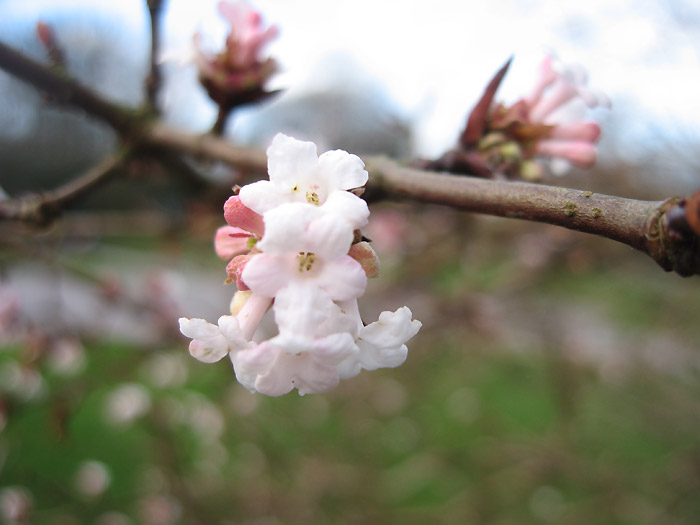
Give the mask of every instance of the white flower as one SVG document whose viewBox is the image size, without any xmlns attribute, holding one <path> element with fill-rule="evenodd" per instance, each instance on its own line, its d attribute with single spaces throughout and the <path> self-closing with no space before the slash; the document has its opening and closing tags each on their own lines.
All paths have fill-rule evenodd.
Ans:
<svg viewBox="0 0 700 525">
<path fill-rule="evenodd" d="M 339 367 L 340 376 L 344 379 L 357 375 L 362 369 L 369 370 L 375 370 L 379 368 L 393 368 L 401 365 L 405 361 L 407 354 L 406 342 L 418 332 L 421 326 L 420 322 L 412 319 L 412 314 L 409 308 L 405 306 L 394 312 L 385 311 L 380 314 L 378 321 L 362 327 L 359 331 L 357 342 L 359 352 L 342 362 Z"/>
<path fill-rule="evenodd" d="M 324 392 L 336 387 L 340 380 L 337 365 L 358 351 L 350 333 L 336 333 L 329 336 L 313 339 L 308 339 L 290 334 L 282 334 L 251 349 L 239 353 L 233 358 L 235 370 L 256 376 L 253 385 L 255 391 L 272 396 L 284 395 L 296 387 L 301 395 Z M 293 349 L 304 350 L 296 354 Z"/>
<path fill-rule="evenodd" d="M 179 318 L 180 331 L 186 336 L 192 338 L 189 347 L 190 354 L 200 361 L 207 363 L 217 362 L 229 353 L 248 348 L 252 345 L 252 337 L 264 314 L 269 307 L 271 301 L 267 298 L 254 295 L 250 295 L 236 316 L 232 315 L 225 315 L 220 317 L 217 326 L 202 319 Z"/>
<path fill-rule="evenodd" d="M 420 322 L 411 320 L 411 311 L 405 307 L 393 312 L 383 312 L 377 322 L 364 326 L 359 314 L 357 298 L 365 292 L 368 275 L 377 276 L 379 261 L 369 245 L 354 245 L 356 230 L 367 224 L 369 210 L 366 203 L 348 190 L 362 187 L 368 179 L 360 158 L 342 151 L 331 151 L 317 157 L 315 145 L 278 134 L 268 150 L 270 181 L 261 181 L 241 188 L 239 195 L 227 200 L 225 216 L 235 235 L 255 236 L 255 247 L 248 254 L 235 258 L 229 265 L 229 274 L 235 275 L 239 290 L 232 301 L 231 314 L 220 317 L 217 326 L 201 319 L 179 319 L 182 333 L 191 338 L 190 353 L 202 362 L 216 362 L 228 354 L 239 382 L 251 391 L 273 396 L 283 395 L 296 388 L 301 394 L 325 392 L 337 386 L 341 378 L 355 376 L 363 368 L 369 370 L 400 365 L 407 357 L 405 342 L 420 329 Z M 263 342 L 260 332 L 254 341 L 253 336 L 264 314 L 272 306 L 278 333 Z M 224 228 L 219 234 L 217 248 L 228 256 L 236 248 L 227 237 L 232 232 Z"/>
<path fill-rule="evenodd" d="M 361 158 L 341 150 L 329 151 L 318 157 L 316 145 L 311 142 L 303 142 L 279 133 L 275 137 L 267 151 L 268 163 L 269 181 L 259 181 L 241 188 L 240 197 L 243 204 L 261 215 L 286 202 L 304 202 L 323 207 L 327 204 L 332 209 L 341 203 L 333 201 L 328 202 L 331 196 L 340 193 L 343 200 L 341 213 L 347 215 L 348 220 L 354 223 L 353 228 L 360 228 L 366 224 L 368 213 L 365 202 L 346 191 L 364 186 L 369 178 Z"/>
<path fill-rule="evenodd" d="M 264 252 L 255 255 L 248 261 L 242 273 L 242 280 L 254 293 L 267 297 L 275 297 L 284 287 L 293 286 L 300 293 L 316 293 L 318 289 L 326 293 L 334 300 L 346 300 L 361 296 L 366 287 L 367 277 L 359 262 L 347 255 L 354 234 L 346 222 L 332 214 L 326 214 L 320 208 L 300 203 L 288 203 L 271 210 L 264 215 L 265 235 L 256 246 Z"/>
</svg>

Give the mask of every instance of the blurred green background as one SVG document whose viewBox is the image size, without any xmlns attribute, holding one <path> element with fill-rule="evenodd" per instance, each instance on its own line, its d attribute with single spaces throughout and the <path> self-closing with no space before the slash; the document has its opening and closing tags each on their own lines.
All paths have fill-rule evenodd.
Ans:
<svg viewBox="0 0 700 525">
<path fill-rule="evenodd" d="M 20 339 L 0 351 L 0 510 L 8 522 L 29 523 L 153 523 L 457 523 L 688 524 L 700 518 L 700 379 L 698 354 L 700 297 L 698 281 L 663 273 L 648 259 L 612 242 L 550 227 L 458 214 L 439 207 L 373 205 L 373 221 L 401 237 L 393 252 L 381 253 L 381 229 L 373 227 L 384 271 L 360 303 L 368 318 L 407 303 L 425 326 L 409 345 L 409 358 L 401 368 L 361 374 L 328 394 L 274 398 L 251 394 L 236 383 L 229 361 L 204 366 L 187 355 L 186 340 L 167 325 L 167 312 L 179 299 L 165 289 L 166 305 L 141 301 L 109 272 L 116 266 L 186 274 L 192 267 L 223 284 L 223 263 L 213 255 L 208 226 L 219 217 L 199 214 L 201 223 L 171 236 L 104 236 L 88 250 L 67 244 L 48 266 L 60 288 L 78 278 L 96 288 L 102 301 L 139 311 L 139 322 L 153 327 L 164 322 L 157 338 L 140 344 L 120 342 L 115 334 L 44 331 L 41 325 L 16 317 L 11 327 Z M 58 298 L 52 308 L 71 308 Z"/>
</svg>

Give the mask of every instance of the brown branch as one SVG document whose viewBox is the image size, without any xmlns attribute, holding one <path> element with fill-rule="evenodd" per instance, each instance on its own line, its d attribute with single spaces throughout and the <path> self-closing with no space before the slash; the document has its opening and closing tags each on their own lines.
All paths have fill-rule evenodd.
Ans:
<svg viewBox="0 0 700 525">
<path fill-rule="evenodd" d="M 417 201 L 439 203 L 467 211 L 547 223 L 606 237 L 626 244 L 649 255 L 667 271 L 674 271 L 684 276 L 700 274 L 700 234 L 691 227 L 693 222 L 700 222 L 697 201 L 675 198 L 657 202 L 640 201 L 570 189 L 525 183 L 490 180 L 445 174 L 403 167 L 386 158 L 367 158 L 366 162 L 370 177 L 369 191 L 390 198 L 408 198 Z M 111 124 L 138 151 L 163 149 L 177 153 L 218 160 L 249 172 L 262 174 L 267 170 L 265 152 L 233 146 L 223 139 L 210 134 L 196 135 L 177 130 L 160 122 L 144 120 L 139 113 L 105 101 L 87 89 L 0 43 L 0 66 L 40 89 L 61 93 L 63 101 L 79 107 Z M 92 189 L 91 174 L 96 178 L 95 185 L 104 178 L 98 173 L 120 163 L 112 156 L 83 177 L 50 194 L 0 203 L 0 218 L 35 220 L 48 216 L 44 213 Z"/>
<path fill-rule="evenodd" d="M 665 270 L 688 276 L 700 274 L 700 234 L 672 224 L 681 214 L 674 212 L 686 202 L 678 198 L 672 198 L 665 201 L 642 201 L 572 189 L 520 182 L 500 181 L 431 172 L 403 167 L 390 159 L 379 157 L 366 160 L 370 178 L 369 189 L 392 198 L 403 197 L 418 201 L 442 204 L 467 211 L 546 223 L 601 236 L 626 244 L 649 255 Z"/>
<path fill-rule="evenodd" d="M 87 113 L 105 121 L 122 134 L 128 134 L 132 127 L 140 121 L 135 110 L 123 107 L 103 99 L 90 90 L 59 71 L 48 67 L 27 57 L 0 41 L 0 67 L 24 81 L 48 93 L 57 102 L 81 108 Z"/>
<path fill-rule="evenodd" d="M 129 155 L 128 151 L 124 151 L 105 158 L 82 175 L 55 190 L 38 194 L 31 194 L 14 199 L 0 201 L 0 219 L 21 221 L 44 225 L 48 224 L 63 212 L 66 206 L 110 180 L 124 165 Z"/>
<path fill-rule="evenodd" d="M 151 110 L 157 113 L 157 97 L 162 81 L 162 77 L 158 62 L 160 38 L 159 23 L 162 10 L 162 0 L 147 0 L 147 4 L 150 20 L 151 43 L 150 62 L 150 71 L 146 81 L 146 98 L 147 104 Z"/>
</svg>

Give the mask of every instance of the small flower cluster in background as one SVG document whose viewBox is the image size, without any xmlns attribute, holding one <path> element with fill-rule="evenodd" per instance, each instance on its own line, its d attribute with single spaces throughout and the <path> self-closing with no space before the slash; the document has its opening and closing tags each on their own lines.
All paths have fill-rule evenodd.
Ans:
<svg viewBox="0 0 700 525">
<path fill-rule="evenodd" d="M 600 127 L 596 122 L 585 120 L 585 108 L 610 107 L 610 102 L 606 95 L 587 86 L 587 74 L 580 65 L 564 65 L 552 56 L 547 56 L 540 65 L 535 85 L 530 93 L 511 105 L 493 102 L 496 92 L 510 65 L 510 60 L 496 73 L 473 110 L 456 147 L 437 160 L 426 163 L 425 167 L 490 178 L 503 176 L 534 181 L 542 179 L 547 164 L 554 175 L 564 173 L 571 164 L 580 168 L 590 168 L 595 164 L 597 156 L 595 144 L 600 135 Z"/>
<path fill-rule="evenodd" d="M 278 30 L 276 26 L 264 27 L 260 13 L 243 3 L 222 2 L 218 4 L 219 12 L 231 27 L 223 50 L 217 54 L 206 52 L 202 47 L 202 36 L 198 33 L 194 34 L 195 59 L 199 72 L 199 78 L 212 100 L 218 104 L 223 112 L 227 112 L 239 105 L 262 100 L 271 94 L 265 90 L 264 85 L 277 69 L 274 59 L 262 57 L 262 51 L 266 44 L 277 36 Z"/>
<path fill-rule="evenodd" d="M 251 391 L 278 397 L 297 387 L 300 394 L 324 392 L 335 387 L 341 379 L 353 377 L 361 371 L 398 366 L 405 361 L 407 353 L 405 342 L 416 334 L 421 325 L 406 306 L 394 312 L 382 312 L 377 321 L 365 326 L 360 317 L 357 299 L 364 293 L 368 277 L 378 276 L 378 258 L 360 231 L 368 224 L 369 211 L 366 202 L 358 196 L 369 177 L 360 158 L 337 149 L 317 156 L 316 145 L 278 134 L 267 151 L 269 179 L 245 186 L 226 202 L 224 209 L 228 225 L 216 232 L 215 249 L 222 258 L 231 259 L 227 267 L 229 281 L 235 281 L 238 287 L 231 304 L 231 314 L 221 316 L 216 326 L 202 319 L 180 318 L 181 333 L 191 338 L 190 353 L 201 362 L 215 362 L 228 355 L 232 361 L 237 379 Z M 263 316 L 271 308 L 277 332 L 267 338 L 259 328 Z"/>
</svg>

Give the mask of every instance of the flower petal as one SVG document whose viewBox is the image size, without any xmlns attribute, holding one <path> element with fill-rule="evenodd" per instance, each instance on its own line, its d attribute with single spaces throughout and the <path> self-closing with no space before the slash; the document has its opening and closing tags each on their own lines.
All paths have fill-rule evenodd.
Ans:
<svg viewBox="0 0 700 525">
<path fill-rule="evenodd" d="M 285 255 L 270 255 L 263 253 L 259 253 L 254 255 L 246 264 L 241 274 L 242 281 L 256 294 L 266 297 L 275 297 L 279 290 L 287 284 L 291 279 L 290 273 L 294 264 L 295 254 Z"/>
<path fill-rule="evenodd" d="M 366 289 L 367 281 L 367 277 L 361 265 L 349 255 L 329 261 L 325 261 L 321 268 L 320 274 L 315 279 L 318 286 L 326 292 L 335 301 L 343 301 L 353 299 L 362 295 Z"/>
<path fill-rule="evenodd" d="M 361 187 L 365 185 L 368 179 L 368 174 L 364 167 L 364 162 L 357 156 L 342 150 L 334 150 L 323 153 L 318 159 L 318 173 L 326 182 L 328 189 L 332 191 L 333 189 L 347 190 Z"/>
<path fill-rule="evenodd" d="M 313 142 L 301 141 L 278 132 L 267 151 L 268 161 L 268 171 L 270 179 L 277 186 L 293 188 L 300 178 L 314 171 L 318 163 L 317 148 Z"/>
</svg>

